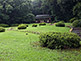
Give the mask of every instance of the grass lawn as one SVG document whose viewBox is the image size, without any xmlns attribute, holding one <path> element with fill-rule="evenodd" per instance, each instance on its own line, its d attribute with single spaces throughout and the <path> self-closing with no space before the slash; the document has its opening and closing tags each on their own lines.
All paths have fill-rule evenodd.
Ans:
<svg viewBox="0 0 81 61">
<path fill-rule="evenodd" d="M 29 31 L 42 32 L 69 32 L 70 28 L 64 27 L 56 27 L 55 25 L 51 25 L 47 24 L 46 26 L 39 26 L 37 23 L 38 27 L 32 27 L 32 24 L 29 24 L 29 27 L 27 29 L 23 30 L 20 31 Z M 64 23 L 67 25 L 71 25 L 71 23 Z M 16 27 L 16 29 L 17 29 L 17 28 Z"/>
<path fill-rule="evenodd" d="M 6 31 L 6 32 L 2 32 L 2 33 L 0 33 L 0 61 L 81 61 L 81 58 L 80 58 L 81 57 L 81 48 L 78 49 L 71 49 L 71 50 L 51 50 L 47 48 L 43 48 L 39 46 L 39 43 L 36 43 L 37 41 L 39 41 L 39 38 L 38 39 L 39 35 L 29 33 L 27 36 L 25 32 L 18 32 L 18 31 Z M 55 29 L 54 28 L 52 29 L 52 27 L 55 27 L 55 26 L 49 26 L 48 24 L 47 26 L 44 26 L 44 28 L 43 27 L 37 27 L 37 28 L 34 28 L 32 29 L 32 27 L 31 26 L 29 26 L 30 28 L 28 28 L 28 30 L 31 30 L 32 29 L 34 31 L 36 30 L 36 31 L 40 31 L 41 33 L 42 31 L 47 32 L 52 30 L 53 31 L 54 30 L 55 31 L 55 29 L 58 29 L 58 28 L 55 28 Z M 65 29 L 67 29 L 66 27 L 65 28 L 59 28 L 59 30 L 56 31 L 60 31 L 63 32 L 66 31 L 66 32 L 70 32 L 68 31 L 70 29 L 68 28 L 68 30 L 65 30 Z M 63 29 L 63 30 L 60 30 L 60 29 Z M 43 28 L 43 30 L 41 28 Z M 49 29 L 49 28 L 51 28 Z M 38 29 L 37 29 L 38 28 Z M 44 28 L 45 28 L 45 29 Z M 27 30 L 27 29 L 26 29 Z M 42 31 L 41 30 L 42 30 Z M 64 31 L 63 30 L 64 30 Z"/>
</svg>

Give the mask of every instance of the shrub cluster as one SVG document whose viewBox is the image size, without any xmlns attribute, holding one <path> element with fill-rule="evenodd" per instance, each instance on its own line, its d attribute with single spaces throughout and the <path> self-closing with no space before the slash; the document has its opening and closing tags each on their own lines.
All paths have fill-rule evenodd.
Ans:
<svg viewBox="0 0 81 61">
<path fill-rule="evenodd" d="M 33 24 L 32 27 L 37 27 L 37 24 Z"/>
<path fill-rule="evenodd" d="M 54 32 L 48 32 L 50 33 L 45 33 L 40 35 L 39 37 L 41 45 L 41 46 L 50 48 L 51 49 L 59 49 L 72 48 L 76 48 L 80 46 L 80 40 L 81 40 L 79 36 L 73 33 L 68 33 Z"/>
<path fill-rule="evenodd" d="M 0 27 L 0 32 L 5 32 L 5 29 L 2 27 Z"/>
<path fill-rule="evenodd" d="M 26 29 L 28 27 L 24 24 L 20 24 L 18 27 L 18 29 Z"/>
<path fill-rule="evenodd" d="M 47 24 L 45 23 L 40 23 L 39 26 L 43 26 Z"/>
<path fill-rule="evenodd" d="M 72 23 L 73 27 L 81 27 L 81 20 L 76 20 Z"/>
<path fill-rule="evenodd" d="M 76 20 L 75 16 L 74 18 L 72 18 L 69 20 L 71 23 L 75 21 Z"/>
<path fill-rule="evenodd" d="M 65 27 L 65 25 L 63 21 L 61 21 L 55 24 L 57 27 Z"/>
<path fill-rule="evenodd" d="M 0 27 L 9 27 L 9 25 L 7 24 L 0 24 Z"/>
</svg>

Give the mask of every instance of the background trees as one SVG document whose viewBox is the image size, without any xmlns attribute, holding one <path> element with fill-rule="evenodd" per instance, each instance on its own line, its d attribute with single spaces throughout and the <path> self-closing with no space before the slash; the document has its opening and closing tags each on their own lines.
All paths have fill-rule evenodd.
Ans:
<svg viewBox="0 0 81 61">
<path fill-rule="evenodd" d="M 34 19 L 35 15 L 42 14 L 48 14 L 52 16 L 57 17 L 58 20 L 63 20 L 67 22 L 67 21 L 73 17 L 77 17 L 80 18 L 81 16 L 81 2 L 80 4 L 81 1 L 79 0 L 33 0 L 35 1 L 29 0 L 0 0 L 0 23 L 5 23 L 11 25 L 9 24 L 18 23 L 30 23 L 34 21 Z"/>
</svg>

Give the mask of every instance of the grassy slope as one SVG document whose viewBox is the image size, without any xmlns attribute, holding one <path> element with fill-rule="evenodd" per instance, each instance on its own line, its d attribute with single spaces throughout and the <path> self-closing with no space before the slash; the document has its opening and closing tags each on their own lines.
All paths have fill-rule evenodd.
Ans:
<svg viewBox="0 0 81 61">
<path fill-rule="evenodd" d="M 39 41 L 38 35 L 32 34 L 25 35 L 27 34 L 23 32 L 13 31 L 7 31 L 3 33 L 0 33 L 0 61 L 54 61 L 52 60 L 57 61 L 80 61 L 81 60 L 80 55 L 81 57 L 81 50 L 80 49 L 66 50 L 52 50 L 45 48 L 39 47 L 41 46 L 36 46 L 37 44 L 33 42 Z M 49 27 L 48 25 L 47 27 Z M 37 30 L 39 30 L 38 28 Z M 46 31 L 48 31 L 47 29 Z"/>
<path fill-rule="evenodd" d="M 69 51 L 71 50 L 66 51 L 68 50 L 63 51 L 65 50 L 60 51 L 62 50 L 52 50 L 45 48 L 39 47 L 41 46 L 37 46 L 33 45 L 35 46 L 31 45 L 34 43 L 32 42 L 39 41 L 38 37 L 39 36 L 34 34 L 24 35 L 26 34 L 22 32 L 12 31 L 8 31 L 4 33 L 0 33 L 0 61 L 2 60 L 3 61 L 54 61 L 52 60 L 59 61 L 60 60 L 65 61 L 63 60 L 68 61 L 72 60 L 71 61 L 81 60 L 80 55 L 81 57 L 81 50 L 79 51 L 74 50 L 72 51 L 73 50 Z"/>
</svg>

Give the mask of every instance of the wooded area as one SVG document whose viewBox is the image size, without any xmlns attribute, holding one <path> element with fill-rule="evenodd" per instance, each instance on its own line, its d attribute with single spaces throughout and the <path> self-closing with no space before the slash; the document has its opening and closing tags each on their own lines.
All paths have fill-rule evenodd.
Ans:
<svg viewBox="0 0 81 61">
<path fill-rule="evenodd" d="M 67 22 L 72 18 L 75 17 L 78 19 L 81 18 L 81 2 L 80 4 L 81 0 L 0 0 L 0 23 L 10 24 L 8 25 L 12 24 L 19 23 L 31 23 L 35 21 L 35 16 L 39 14 L 48 14 L 52 16 L 54 16 L 59 20 L 63 20 Z"/>
</svg>

